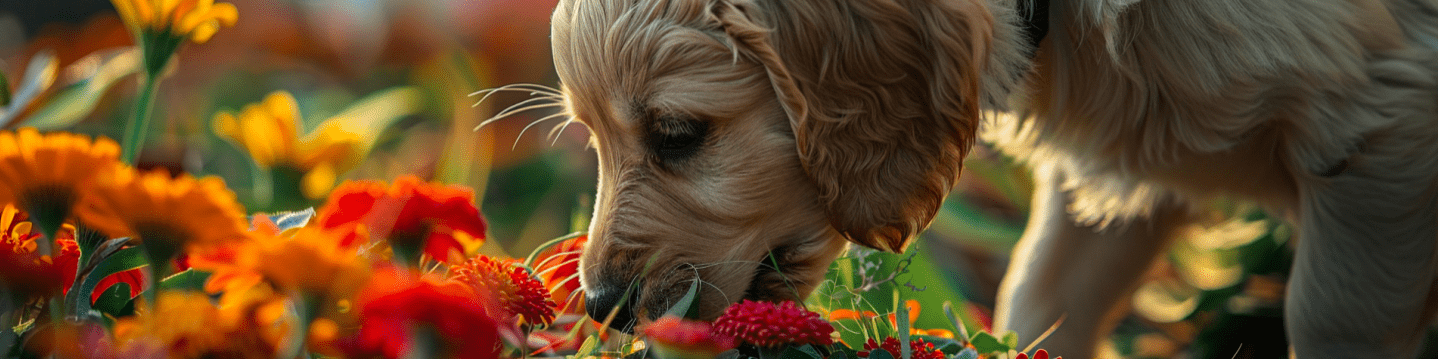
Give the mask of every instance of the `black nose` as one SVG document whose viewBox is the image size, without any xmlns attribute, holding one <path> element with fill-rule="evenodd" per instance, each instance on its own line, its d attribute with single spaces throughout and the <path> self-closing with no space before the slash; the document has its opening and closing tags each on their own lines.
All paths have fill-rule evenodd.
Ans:
<svg viewBox="0 0 1438 359">
<path fill-rule="evenodd" d="M 585 308 L 590 317 L 597 321 L 602 322 L 613 313 L 613 319 L 608 323 L 609 327 L 632 335 L 636 320 L 633 309 L 636 296 L 635 290 L 626 290 L 622 287 L 602 286 L 595 286 L 599 288 L 586 288 Z"/>
</svg>

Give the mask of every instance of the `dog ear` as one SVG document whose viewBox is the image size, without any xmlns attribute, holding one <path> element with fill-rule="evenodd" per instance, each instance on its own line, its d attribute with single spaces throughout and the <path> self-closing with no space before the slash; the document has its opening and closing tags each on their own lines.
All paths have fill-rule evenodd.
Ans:
<svg viewBox="0 0 1438 359">
<path fill-rule="evenodd" d="M 833 0 L 788 0 L 784 1 L 712 0 L 711 11 L 739 55 L 758 61 L 765 67 L 773 87 L 788 114 L 803 166 L 817 185 L 831 225 L 851 241 L 874 249 L 902 252 L 914 236 L 927 227 L 957 179 L 964 158 L 972 143 L 980 114 L 980 72 L 987 54 L 993 19 L 986 9 L 975 1 Z"/>
</svg>

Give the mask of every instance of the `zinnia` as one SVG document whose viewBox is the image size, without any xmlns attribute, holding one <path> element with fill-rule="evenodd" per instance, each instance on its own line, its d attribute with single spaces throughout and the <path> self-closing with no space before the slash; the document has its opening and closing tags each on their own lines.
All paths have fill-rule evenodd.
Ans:
<svg viewBox="0 0 1438 359">
<path fill-rule="evenodd" d="M 789 300 L 779 304 L 769 302 L 751 301 L 746 299 L 729 307 L 714 323 L 715 332 L 731 336 L 759 347 L 777 347 L 783 345 L 829 345 L 833 343 L 832 335 L 834 330 L 831 324 L 821 318 L 818 313 L 812 312 Z"/>
<path fill-rule="evenodd" d="M 857 352 L 861 358 L 867 358 L 872 351 L 881 349 L 890 353 L 893 358 L 901 358 L 901 344 L 898 339 L 888 336 L 882 344 L 878 343 L 872 338 L 868 339 L 864 346 L 865 350 Z M 933 344 L 926 342 L 921 338 L 915 338 L 909 342 L 912 359 L 944 359 L 945 355 L 941 351 L 937 350 Z"/>
<path fill-rule="evenodd" d="M 488 359 L 497 358 L 502 347 L 501 332 L 505 327 L 488 315 L 487 303 L 472 290 L 458 283 L 440 283 L 427 279 L 415 278 L 406 272 L 392 270 L 378 272 L 364 292 L 366 296 L 361 299 L 360 317 L 362 321 L 359 333 L 344 344 L 351 357 L 372 357 L 378 355 L 388 358 L 400 358 L 410 354 L 433 357 L 478 358 Z"/>
<path fill-rule="evenodd" d="M 426 183 L 413 176 L 405 176 L 397 179 L 393 186 L 387 188 L 383 183 L 374 181 L 359 181 L 347 182 L 336 189 L 318 215 L 317 221 L 322 228 L 338 230 L 348 233 L 344 242 L 387 239 L 397 258 L 407 265 L 417 266 L 420 254 L 427 254 L 437 260 L 448 261 L 454 258 L 460 258 L 469 246 L 476 246 L 485 240 L 486 224 L 474 202 L 472 191 L 464 187 Z"/>
<path fill-rule="evenodd" d="M 549 295 L 542 284 L 531 276 L 527 270 L 480 254 L 462 265 L 450 268 L 453 272 L 452 279 L 467 285 L 481 295 L 492 295 L 504 308 L 506 317 L 517 316 L 526 323 L 540 325 L 549 325 L 555 318 L 555 303 L 549 299 Z"/>
</svg>

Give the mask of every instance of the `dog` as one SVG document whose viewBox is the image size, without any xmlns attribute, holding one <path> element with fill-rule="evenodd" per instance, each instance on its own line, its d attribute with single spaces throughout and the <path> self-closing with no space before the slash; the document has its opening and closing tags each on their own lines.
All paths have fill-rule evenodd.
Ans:
<svg viewBox="0 0 1438 359">
<path fill-rule="evenodd" d="M 802 300 L 821 282 L 828 266 L 850 243 L 899 253 L 927 226 L 954 185 L 967 152 L 981 140 L 1030 166 L 1036 181 L 1030 220 L 1000 289 L 995 330 L 1013 330 L 1027 342 L 1064 319 L 1042 346 L 1055 354 L 1089 358 L 1123 312 L 1123 303 L 1177 229 L 1197 220 L 1194 208 L 1221 198 L 1252 201 L 1296 226 L 1295 260 L 1285 302 L 1285 324 L 1295 358 L 1386 358 L 1414 356 L 1438 301 L 1438 21 L 1438 2 L 1426 0 L 560 0 L 552 18 L 552 50 L 565 114 L 588 127 L 599 161 L 597 199 L 581 264 L 588 313 L 621 329 L 654 320 L 699 281 L 698 317 L 712 319 L 738 300 Z"/>
</svg>

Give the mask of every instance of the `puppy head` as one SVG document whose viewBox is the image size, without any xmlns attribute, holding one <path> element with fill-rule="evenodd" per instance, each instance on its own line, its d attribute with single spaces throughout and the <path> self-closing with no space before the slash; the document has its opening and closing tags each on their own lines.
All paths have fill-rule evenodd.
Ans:
<svg viewBox="0 0 1438 359">
<path fill-rule="evenodd" d="M 700 319 L 711 319 L 739 299 L 801 300 L 814 289 L 847 240 L 880 250 L 900 251 L 929 223 L 956 178 L 978 122 L 979 63 L 987 49 L 988 13 L 976 2 L 865 0 L 562 0 L 552 18 L 552 47 L 568 111 L 590 129 L 600 163 L 598 198 L 581 267 L 590 315 L 601 319 L 613 313 L 616 327 L 658 317 L 698 280 L 701 285 Z"/>
</svg>

